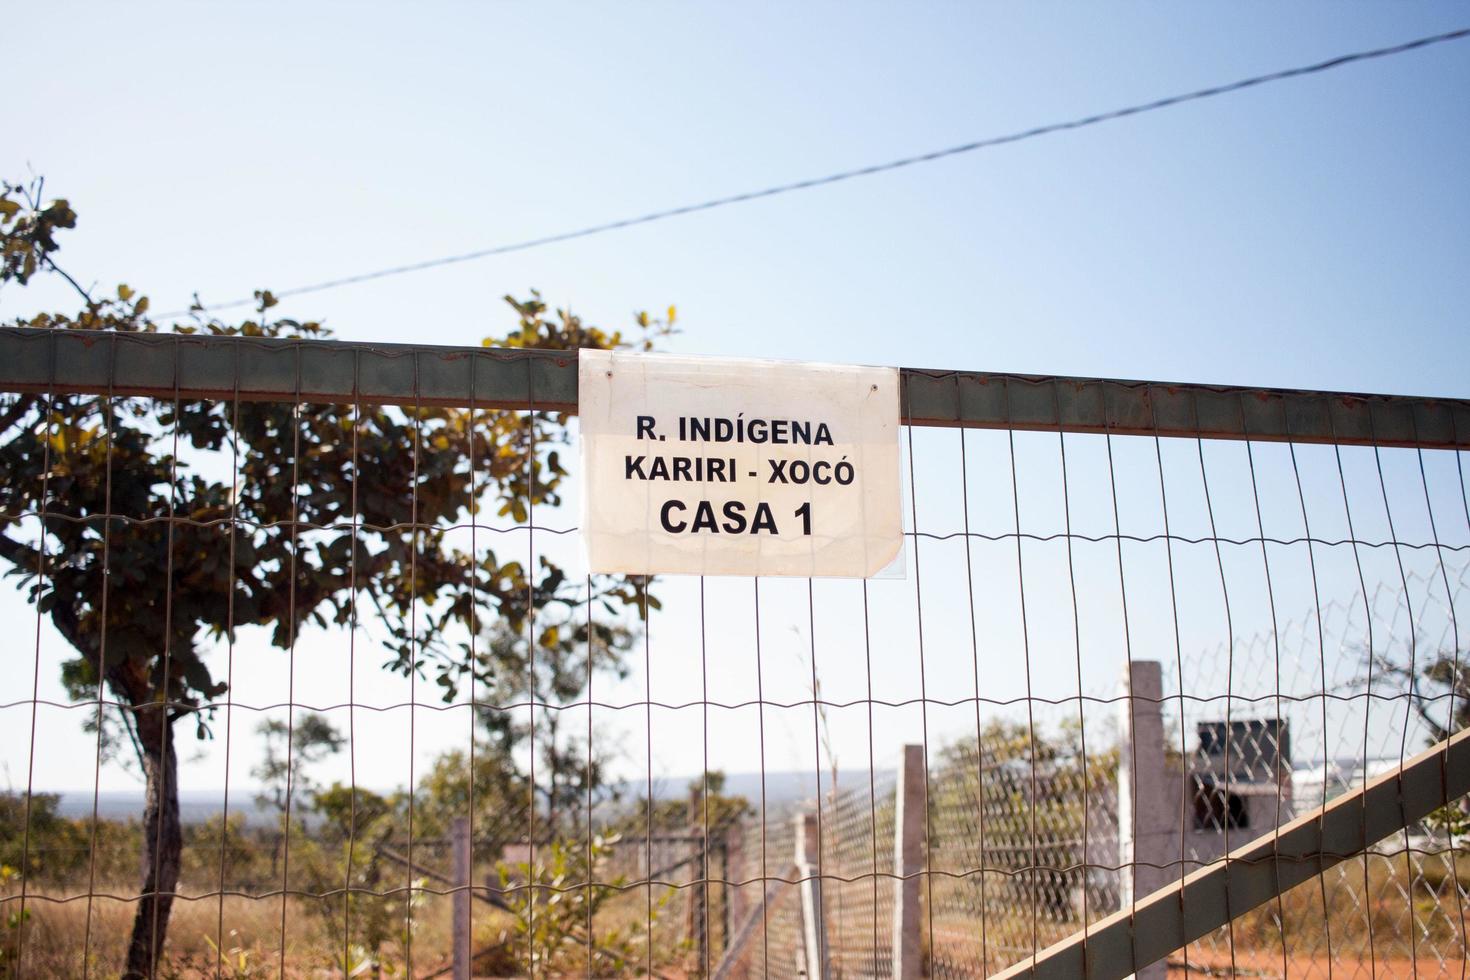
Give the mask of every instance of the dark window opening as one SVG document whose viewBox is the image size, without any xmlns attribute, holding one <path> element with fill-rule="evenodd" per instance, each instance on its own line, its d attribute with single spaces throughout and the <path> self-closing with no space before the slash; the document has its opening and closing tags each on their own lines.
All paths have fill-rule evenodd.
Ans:
<svg viewBox="0 0 1470 980">
<path fill-rule="evenodd" d="M 1245 799 L 1210 782 L 1196 785 L 1194 804 L 1194 829 L 1202 831 L 1218 831 L 1226 829 L 1245 829 L 1249 827 L 1249 819 Z"/>
</svg>

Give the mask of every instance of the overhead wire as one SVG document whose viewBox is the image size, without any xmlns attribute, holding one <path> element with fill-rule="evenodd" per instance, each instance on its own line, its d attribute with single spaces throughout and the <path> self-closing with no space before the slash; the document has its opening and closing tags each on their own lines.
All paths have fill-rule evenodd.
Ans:
<svg viewBox="0 0 1470 980">
<path fill-rule="evenodd" d="M 277 299 L 303 295 L 551 245 L 710 210 L 880 174 L 981 150 L 1115 121 L 1187 103 L 1229 94 L 1258 86 L 1322 72 L 1360 62 L 1402 54 L 1470 36 L 1470 28 L 1461 28 L 1388 46 L 1345 54 L 1310 64 L 1285 69 L 1067 120 L 1038 126 L 874 164 L 655 211 L 557 233 L 315 282 L 272 292 Z M 252 296 L 161 314 L 161 320 L 257 304 L 258 298 Z"/>
</svg>

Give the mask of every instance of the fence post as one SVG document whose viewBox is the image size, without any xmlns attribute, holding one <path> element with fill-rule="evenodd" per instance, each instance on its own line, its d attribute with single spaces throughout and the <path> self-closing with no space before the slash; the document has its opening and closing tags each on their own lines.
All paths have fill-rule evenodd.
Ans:
<svg viewBox="0 0 1470 980">
<path fill-rule="evenodd" d="M 469 820 L 459 816 L 452 821 L 451 829 L 453 894 L 452 899 L 452 980 L 471 980 L 471 897 L 472 864 L 470 830 Z"/>
<path fill-rule="evenodd" d="M 745 886 L 736 883 L 745 881 L 745 821 L 736 816 L 726 828 L 721 851 L 725 858 L 725 884 L 719 893 L 726 897 L 722 904 L 725 921 L 725 941 L 722 952 L 728 951 L 739 925 L 745 921 Z"/>
<path fill-rule="evenodd" d="M 704 811 L 703 782 L 691 786 L 687 809 L 688 835 L 693 843 L 696 860 L 693 867 L 693 878 L 688 889 L 685 910 L 685 931 L 695 950 L 695 974 L 703 977 L 709 949 L 708 922 L 708 880 L 710 876 L 710 842 L 705 833 L 703 818 Z"/>
<path fill-rule="evenodd" d="M 731 936 L 745 919 L 747 913 L 746 886 L 732 883 L 745 881 L 747 875 L 744 846 L 745 828 L 743 820 L 737 816 L 725 830 L 725 848 L 726 884 L 723 892 L 725 896 L 725 916 Z M 762 881 L 761 888 L 766 887 Z"/>
<path fill-rule="evenodd" d="M 821 853 L 816 813 L 801 812 L 796 815 L 795 850 L 794 856 L 800 891 L 803 929 L 802 933 L 807 977 L 827 980 L 829 973 L 827 941 L 821 879 Z"/>
<path fill-rule="evenodd" d="M 1123 681 L 1125 698 L 1122 703 L 1122 738 L 1118 771 L 1118 824 L 1121 873 L 1119 886 L 1122 906 L 1126 909 L 1135 901 L 1170 883 L 1180 872 L 1170 864 L 1178 860 L 1178 799 L 1173 796 L 1166 762 L 1162 713 L 1162 675 L 1160 661 L 1131 661 Z M 1168 966 L 1162 960 L 1136 971 L 1139 980 L 1165 980 Z"/>
<path fill-rule="evenodd" d="M 895 818 L 894 869 L 895 873 L 892 945 L 892 967 L 894 980 L 916 980 L 920 977 L 921 959 L 920 876 L 924 861 L 926 774 L 922 744 L 903 745 L 895 787 Z"/>
</svg>

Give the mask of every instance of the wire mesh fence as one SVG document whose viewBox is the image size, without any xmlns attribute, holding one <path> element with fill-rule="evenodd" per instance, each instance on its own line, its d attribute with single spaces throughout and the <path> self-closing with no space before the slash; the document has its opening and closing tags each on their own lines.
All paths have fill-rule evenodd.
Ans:
<svg viewBox="0 0 1470 980">
<path fill-rule="evenodd" d="M 1371 592 L 1307 609 L 1275 632 L 1242 637 L 1231 650 L 1199 651 L 1184 661 L 1165 698 L 1175 732 L 1194 734 L 1186 768 L 1183 860 L 1195 865 L 1216 857 L 1227 831 L 1242 838 L 1324 804 L 1399 766 L 1405 746 L 1440 736 L 1463 691 L 1428 680 L 1457 661 L 1456 612 L 1466 603 L 1467 567 L 1451 563 L 1440 569 L 1407 569 L 1396 586 L 1379 582 Z M 1366 853 L 1285 894 L 1279 901 L 1181 951 L 1176 961 L 1211 968 L 1311 975 L 1461 975 L 1465 968 L 1466 879 L 1458 816 L 1442 813 L 1438 819 L 1416 823 Z M 1236 774 L 1228 787 L 1221 777 L 1223 740 L 1214 736 L 1227 710 L 1233 715 Z M 1203 694 L 1230 690 L 1231 700 Z M 1407 682 L 1416 673 L 1427 678 L 1411 686 Z M 1281 791 L 1249 795 L 1279 784 Z M 1387 716 L 1380 728 L 1374 712 Z"/>
<path fill-rule="evenodd" d="M 1384 772 L 1465 725 L 1467 697 L 1459 622 L 1470 600 L 1470 517 L 1459 441 L 1429 403 L 1380 399 L 1308 413 L 1305 402 L 1199 388 L 1192 413 L 1177 410 L 1180 389 L 909 372 L 905 400 L 906 551 L 901 570 L 866 581 L 599 577 L 585 571 L 574 514 L 584 493 L 569 451 L 577 426 L 553 362 L 504 352 L 240 343 L 223 362 L 125 337 L 79 381 L 65 355 L 10 357 L 0 402 L 4 560 L 16 586 L 0 600 L 12 629 L 0 737 L 8 788 L 0 800 L 0 968 L 6 976 L 116 975 L 142 959 L 150 976 L 353 975 L 979 976 L 997 973 Z M 1464 809 L 1444 809 L 1175 952 L 1168 975 L 1463 975 L 1466 957 Z M 906 745 L 921 750 L 921 806 L 903 808 Z M 1108 406 L 1127 395 L 1152 412 L 1112 425 Z M 469 372 L 468 396 L 451 392 L 450 373 Z M 303 349 L 339 358 L 320 371 Z"/>
</svg>

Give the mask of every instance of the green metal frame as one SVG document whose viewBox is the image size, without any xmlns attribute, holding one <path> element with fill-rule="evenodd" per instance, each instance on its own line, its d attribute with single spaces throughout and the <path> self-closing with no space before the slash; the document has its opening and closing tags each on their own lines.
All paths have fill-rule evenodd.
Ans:
<svg viewBox="0 0 1470 980">
<path fill-rule="evenodd" d="M 0 390 L 39 392 L 48 391 L 260 400 L 474 407 L 529 408 L 573 414 L 577 408 L 577 352 L 179 335 L 0 328 Z M 914 369 L 902 369 L 903 421 L 918 425 L 1459 449 L 1470 449 L 1470 400 Z"/>
</svg>

